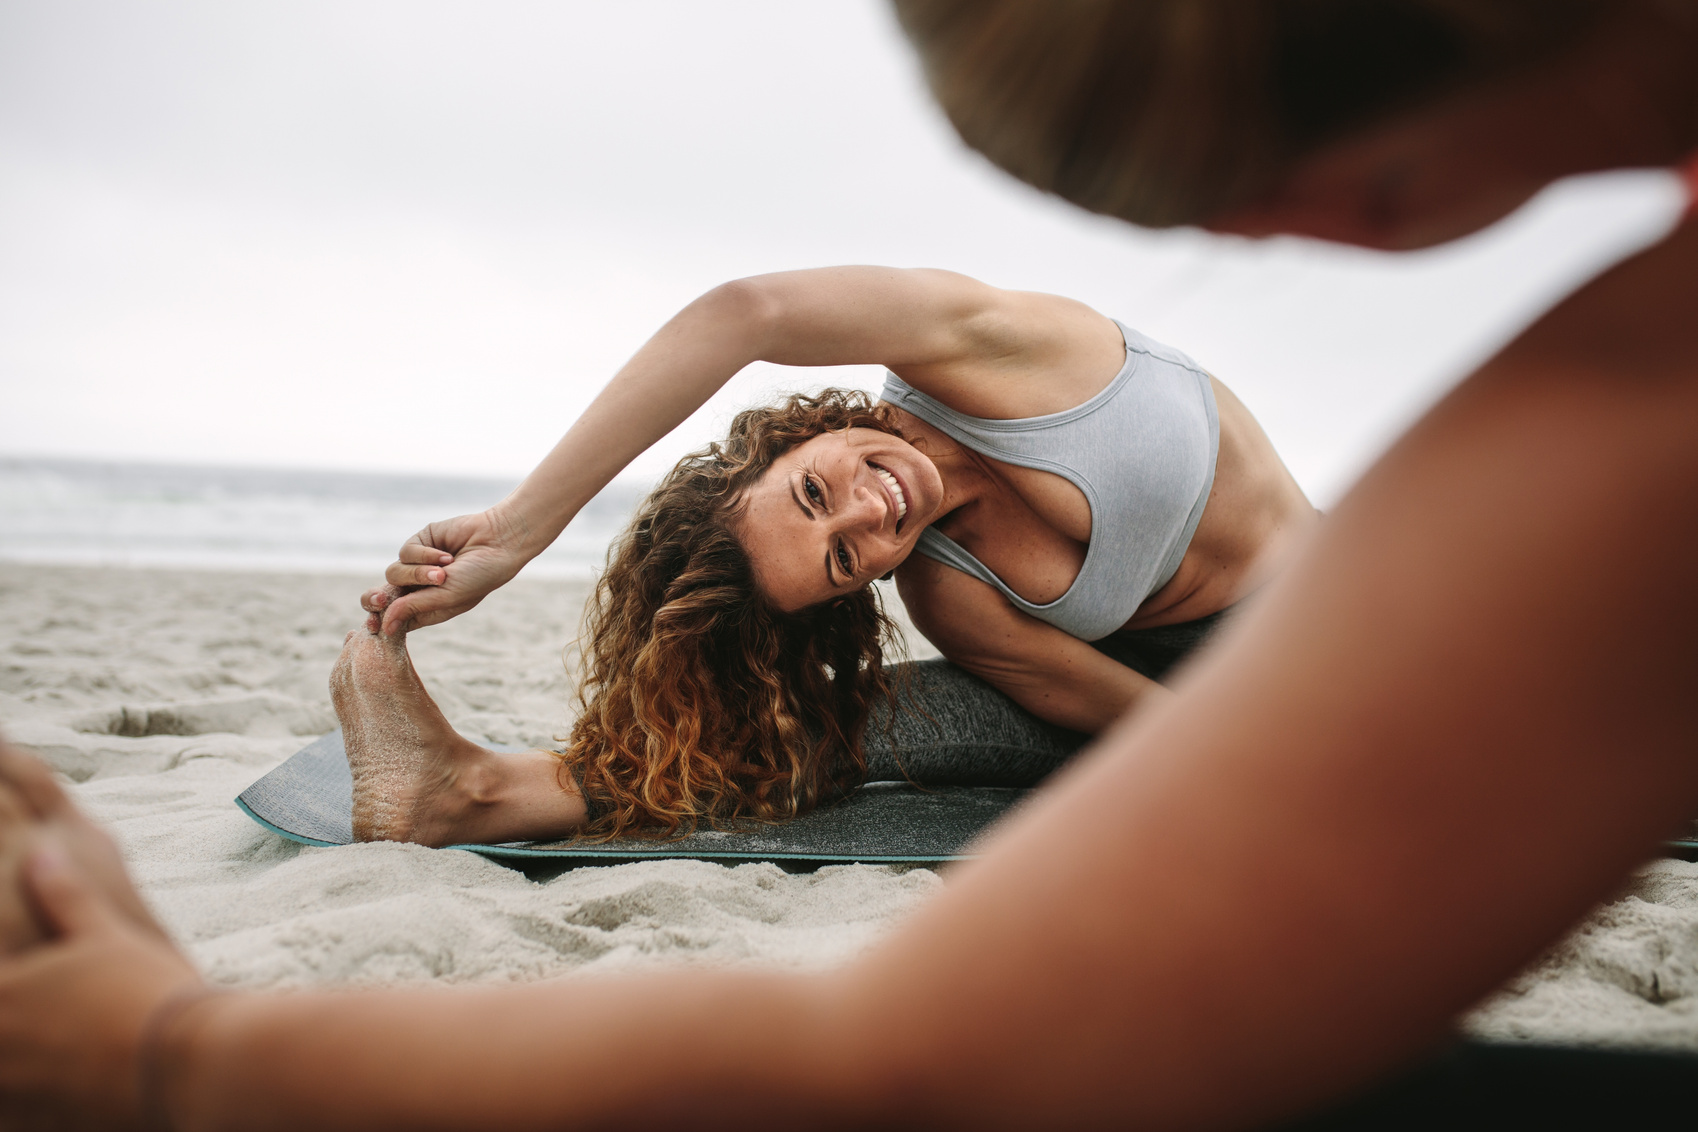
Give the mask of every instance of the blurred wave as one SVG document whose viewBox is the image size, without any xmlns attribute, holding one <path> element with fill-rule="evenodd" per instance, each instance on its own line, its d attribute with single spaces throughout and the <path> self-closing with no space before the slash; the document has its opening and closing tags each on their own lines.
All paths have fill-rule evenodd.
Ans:
<svg viewBox="0 0 1698 1132">
<path fill-rule="evenodd" d="M 430 521 L 485 508 L 503 498 L 517 482 L 504 479 L 115 462 L 0 456 L 0 558 L 33 562 L 330 573 L 379 573 L 407 538 Z M 554 545 L 526 567 L 525 576 L 586 579 L 604 563 L 608 544 L 622 530 L 647 486 L 617 480 L 588 504 Z"/>
</svg>

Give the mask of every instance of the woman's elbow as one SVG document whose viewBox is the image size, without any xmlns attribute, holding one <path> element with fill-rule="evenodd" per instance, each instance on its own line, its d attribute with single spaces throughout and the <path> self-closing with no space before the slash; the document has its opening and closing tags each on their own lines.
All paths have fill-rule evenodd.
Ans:
<svg viewBox="0 0 1698 1132">
<path fill-rule="evenodd" d="M 698 296 L 674 318 L 668 328 L 697 341 L 708 338 L 752 362 L 761 356 L 779 321 L 781 306 L 769 289 L 757 278 L 735 278 Z"/>
<path fill-rule="evenodd" d="M 784 303 L 773 286 L 760 276 L 732 280 L 718 285 L 700 296 L 686 308 L 687 312 L 709 320 L 717 327 L 734 330 L 750 346 L 751 352 L 758 354 L 761 345 L 770 339 L 774 330 L 782 323 Z"/>
</svg>

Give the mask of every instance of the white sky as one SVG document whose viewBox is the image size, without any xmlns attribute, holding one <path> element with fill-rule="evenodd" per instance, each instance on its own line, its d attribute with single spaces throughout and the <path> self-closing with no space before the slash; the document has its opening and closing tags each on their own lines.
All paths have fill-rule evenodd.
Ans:
<svg viewBox="0 0 1698 1132">
<path fill-rule="evenodd" d="M 0 6 L 0 453 L 518 475 L 542 454 L 639 343 L 696 293 L 741 274 L 845 262 L 950 267 L 1000 285 L 1070 294 L 1190 353 L 1240 393 L 1318 503 L 1330 503 L 1390 435 L 1560 293 L 1667 228 L 1682 200 L 1671 178 L 1648 173 L 1562 185 L 1492 233 L 1438 252 L 1393 258 L 1292 241 L 1252 244 L 1191 233 L 1149 233 L 1083 214 L 1014 183 L 962 148 L 926 99 L 910 54 L 878 0 L 558 3 L 329 2 L 178 3 L 11 0 Z M 635 468 L 651 476 L 747 402 L 772 389 L 877 381 L 870 367 L 815 373 L 756 366 Z"/>
</svg>

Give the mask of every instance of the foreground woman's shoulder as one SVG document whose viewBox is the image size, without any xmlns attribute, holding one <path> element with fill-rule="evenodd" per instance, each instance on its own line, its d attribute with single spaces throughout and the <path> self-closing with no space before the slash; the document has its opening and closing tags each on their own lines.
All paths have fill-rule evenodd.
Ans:
<svg viewBox="0 0 1698 1132">
<path fill-rule="evenodd" d="M 1550 374 L 1594 374 L 1638 381 L 1671 378 L 1685 382 L 1698 377 L 1698 222 L 1689 220 L 1658 244 L 1613 267 L 1554 307 L 1504 350 L 1487 368 L 1497 370 L 1535 369 Z"/>
</svg>

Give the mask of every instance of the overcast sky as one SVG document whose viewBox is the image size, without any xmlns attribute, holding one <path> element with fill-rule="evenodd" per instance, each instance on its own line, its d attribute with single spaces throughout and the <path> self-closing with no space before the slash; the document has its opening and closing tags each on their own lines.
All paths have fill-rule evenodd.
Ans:
<svg viewBox="0 0 1698 1132">
<path fill-rule="evenodd" d="M 873 0 L 485 3 L 175 3 L 6 0 L 0 25 L 0 452 L 243 464 L 520 474 L 542 454 L 627 356 L 676 309 L 719 281 L 757 272 L 848 262 L 955 268 L 998 285 L 1070 294 L 1190 353 L 1240 393 L 1318 502 L 1329 503 L 1392 433 L 1556 296 L 1667 228 L 1681 200 L 1671 179 L 1650 173 L 1562 185 L 1496 231 L 1439 252 L 1392 258 L 1291 241 L 1253 244 L 1190 232 L 1151 233 L 1086 215 L 1021 187 L 963 149 L 926 99 L 915 66 L 884 5 Z M 755 366 L 635 469 L 650 476 L 748 402 L 778 388 L 875 383 L 874 370 L 806 371 Z"/>
</svg>

